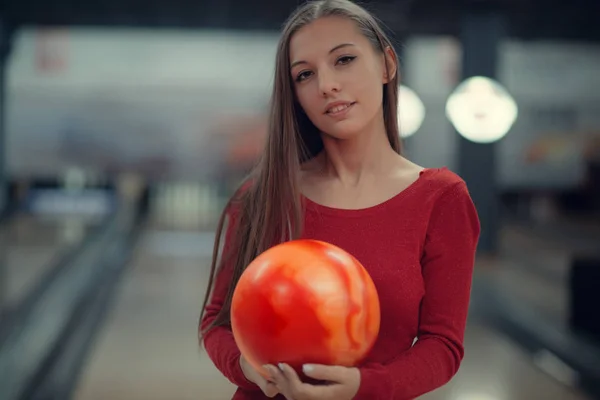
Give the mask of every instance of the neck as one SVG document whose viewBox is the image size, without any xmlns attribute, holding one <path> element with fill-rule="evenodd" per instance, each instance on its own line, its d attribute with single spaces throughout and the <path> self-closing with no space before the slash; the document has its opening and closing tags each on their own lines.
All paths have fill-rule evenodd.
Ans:
<svg viewBox="0 0 600 400">
<path fill-rule="evenodd" d="M 327 175 L 338 180 L 344 185 L 355 186 L 374 175 L 378 176 L 386 171 L 390 171 L 391 167 L 398 159 L 398 155 L 390 145 L 382 115 L 369 128 L 349 139 L 338 139 L 324 135 L 323 139 L 325 150 L 323 156 L 324 170 Z"/>
</svg>

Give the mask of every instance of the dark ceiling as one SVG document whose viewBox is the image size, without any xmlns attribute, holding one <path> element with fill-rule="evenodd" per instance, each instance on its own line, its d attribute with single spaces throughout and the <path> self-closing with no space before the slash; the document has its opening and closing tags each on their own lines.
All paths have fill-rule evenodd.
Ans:
<svg viewBox="0 0 600 400">
<path fill-rule="evenodd" d="M 0 9 L 4 18 L 14 25 L 70 25 L 208 28 L 278 30 L 286 17 L 302 0 L 102 0 L 3 0 Z M 578 41 L 600 42 L 600 0 L 557 0 L 553 1 L 531 0 L 382 0 L 361 2 L 376 13 L 388 27 L 401 37 L 411 34 L 443 34 L 458 35 L 461 17 L 466 10 L 477 8 L 491 8 L 502 12 L 506 17 L 507 34 L 512 37 L 528 40 L 558 39 Z"/>
</svg>

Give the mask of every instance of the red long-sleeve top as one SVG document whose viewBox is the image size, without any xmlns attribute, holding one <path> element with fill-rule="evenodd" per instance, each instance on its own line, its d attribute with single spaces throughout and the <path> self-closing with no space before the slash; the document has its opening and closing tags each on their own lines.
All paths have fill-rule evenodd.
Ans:
<svg viewBox="0 0 600 400">
<path fill-rule="evenodd" d="M 399 400 L 412 399 L 444 385 L 457 373 L 464 354 L 463 340 L 467 317 L 476 247 L 480 231 L 478 216 L 464 181 L 448 169 L 425 169 L 415 182 L 396 196 L 376 206 L 357 210 L 349 210 L 327 207 L 306 199 L 305 227 L 303 237 L 321 240 L 337 245 L 354 255 L 369 272 L 378 290 L 381 308 L 381 324 L 379 336 L 367 359 L 360 365 L 361 383 L 355 400 Z M 210 331 L 204 338 L 204 347 L 217 368 L 239 388 L 232 399 L 243 400 L 267 399 L 257 387 L 245 379 L 239 364 L 240 354 L 229 327 L 219 327 Z M 225 265 L 217 277 L 213 294 L 201 324 L 203 328 L 212 321 L 223 303 L 231 273 Z"/>
</svg>

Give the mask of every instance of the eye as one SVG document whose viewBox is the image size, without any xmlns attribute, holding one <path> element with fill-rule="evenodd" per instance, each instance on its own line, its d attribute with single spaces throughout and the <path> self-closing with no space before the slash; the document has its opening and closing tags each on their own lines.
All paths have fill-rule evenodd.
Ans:
<svg viewBox="0 0 600 400">
<path fill-rule="evenodd" d="M 299 73 L 296 78 L 296 82 L 300 82 L 308 78 L 313 73 L 310 71 L 303 71 Z"/>
<path fill-rule="evenodd" d="M 355 56 L 343 56 L 339 58 L 338 57 L 337 63 L 343 65 L 345 65 L 350 63 L 357 57 Z"/>
</svg>

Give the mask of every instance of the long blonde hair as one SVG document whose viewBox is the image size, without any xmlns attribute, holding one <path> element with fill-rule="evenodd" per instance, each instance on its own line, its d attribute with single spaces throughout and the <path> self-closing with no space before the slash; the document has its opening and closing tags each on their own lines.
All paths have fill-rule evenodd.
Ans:
<svg viewBox="0 0 600 400">
<path fill-rule="evenodd" d="M 298 182 L 301 164 L 323 150 L 323 144 L 319 131 L 306 116 L 295 99 L 293 82 L 290 73 L 289 48 L 291 37 L 302 27 L 322 17 L 339 16 L 352 20 L 377 51 L 383 54 L 387 47 L 394 51 L 391 43 L 374 17 L 363 8 L 347 0 L 323 0 L 309 2 L 299 7 L 290 17 L 283 28 L 277 51 L 274 83 L 271 99 L 267 141 L 262 157 L 246 182 L 251 182 L 246 189 L 237 191 L 225 208 L 218 222 L 209 282 L 200 317 L 201 321 L 212 290 L 217 269 L 220 240 L 228 211 L 235 210 L 234 227 L 230 227 L 230 251 L 223 255 L 222 262 L 231 265 L 233 274 L 224 304 L 214 321 L 200 333 L 200 340 L 211 328 L 230 324 L 230 313 L 231 301 L 235 287 L 243 271 L 256 256 L 276 244 L 297 238 L 302 234 L 303 206 Z M 398 74 L 389 74 L 392 78 L 383 88 L 383 105 L 384 121 L 388 138 L 393 149 L 400 154 L 401 148 L 397 120 L 398 84 Z"/>
</svg>

